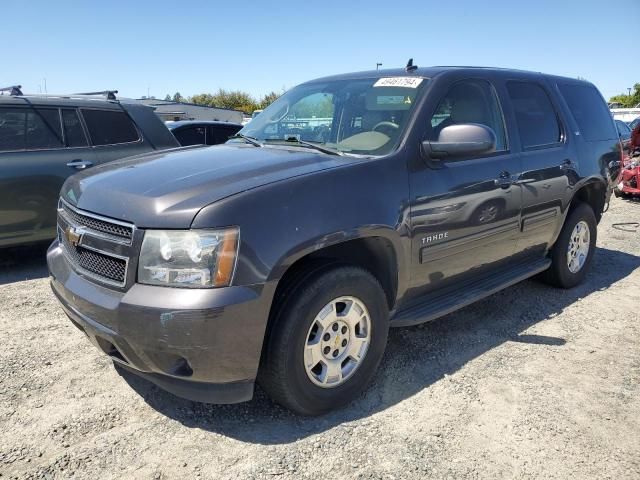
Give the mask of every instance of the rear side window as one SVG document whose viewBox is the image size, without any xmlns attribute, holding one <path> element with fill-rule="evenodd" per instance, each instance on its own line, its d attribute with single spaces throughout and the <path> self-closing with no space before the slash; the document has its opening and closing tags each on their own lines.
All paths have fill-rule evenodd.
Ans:
<svg viewBox="0 0 640 480">
<path fill-rule="evenodd" d="M 517 125 L 523 149 L 554 145 L 561 141 L 561 131 L 556 112 L 547 94 L 540 85 L 529 82 L 512 82 L 507 83 L 508 93 L 513 106 Z"/>
<path fill-rule="evenodd" d="M 134 125 L 126 113 L 121 111 L 91 110 L 81 110 L 93 145 L 97 146 L 118 144 L 134 142 L 139 140 L 139 135 Z"/>
<path fill-rule="evenodd" d="M 63 124 L 65 133 L 66 143 L 68 147 L 82 147 L 88 145 L 77 111 L 74 109 L 63 109 L 62 114 Z"/>
<path fill-rule="evenodd" d="M 177 130 L 179 131 L 174 131 L 174 135 L 181 145 L 184 146 L 206 144 L 205 133 L 206 130 L 205 127 L 190 127 Z"/>
<path fill-rule="evenodd" d="M 1 108 L 0 113 L 0 151 L 34 150 L 63 148 L 61 121 L 58 109 Z"/>
<path fill-rule="evenodd" d="M 596 141 L 613 139 L 618 138 L 612 124 L 611 114 L 599 93 L 594 87 L 588 85 L 568 84 L 559 84 L 558 87 L 579 127 L 582 136 L 588 141 Z"/>
</svg>

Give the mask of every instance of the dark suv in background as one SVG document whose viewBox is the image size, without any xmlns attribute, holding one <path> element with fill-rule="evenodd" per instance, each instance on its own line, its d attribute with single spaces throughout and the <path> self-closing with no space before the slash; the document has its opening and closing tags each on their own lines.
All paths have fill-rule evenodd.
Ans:
<svg viewBox="0 0 640 480">
<path fill-rule="evenodd" d="M 23 95 L 18 88 L 14 88 L 12 94 L 0 95 L 0 247 L 9 246 L 54 238 L 56 229 L 56 207 L 61 186 L 70 175 L 93 166 L 125 157 L 157 150 L 179 147 L 178 143 L 151 108 L 136 103 L 116 100 L 112 91 L 101 95 L 77 95 L 63 96 Z"/>
<path fill-rule="evenodd" d="M 201 145 L 215 145 L 225 143 L 232 136 L 242 129 L 242 125 L 229 122 L 192 120 L 167 122 L 166 125 L 182 146 Z"/>
<path fill-rule="evenodd" d="M 115 363 L 180 396 L 206 402 L 237 402 L 251 398 L 256 380 L 279 403 L 304 414 L 319 414 L 352 400 L 372 378 L 385 350 L 388 328 L 433 320 L 534 275 L 565 289 L 583 281 L 596 251 L 597 226 L 612 192 L 610 165 L 620 161 L 620 140 L 604 99 L 590 82 L 515 70 L 460 67 L 409 67 L 405 70 L 370 71 L 329 77 L 299 85 L 281 96 L 225 145 L 148 155 L 103 166 L 70 178 L 61 189 L 57 239 L 47 252 L 52 288 L 70 319 Z"/>
</svg>

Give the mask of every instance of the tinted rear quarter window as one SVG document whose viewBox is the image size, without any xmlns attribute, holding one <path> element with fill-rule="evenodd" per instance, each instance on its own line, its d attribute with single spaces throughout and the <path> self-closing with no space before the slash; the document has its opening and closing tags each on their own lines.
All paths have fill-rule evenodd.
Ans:
<svg viewBox="0 0 640 480">
<path fill-rule="evenodd" d="M 593 86 L 567 83 L 558 85 L 559 89 L 567 104 L 576 122 L 583 137 L 587 141 L 597 141 L 615 139 L 617 135 L 614 129 L 611 114 L 599 93 Z"/>
<path fill-rule="evenodd" d="M 533 82 L 510 81 L 507 85 L 508 93 L 515 113 L 517 126 L 523 149 L 545 146 L 552 146 L 561 141 L 561 131 L 556 112 L 547 94 L 541 86 Z"/>
<path fill-rule="evenodd" d="M 82 110 L 82 114 L 84 118 L 92 143 L 97 146 L 118 144 L 134 142 L 139 140 L 139 135 L 134 125 L 126 113 L 121 111 L 91 110 Z"/>
</svg>

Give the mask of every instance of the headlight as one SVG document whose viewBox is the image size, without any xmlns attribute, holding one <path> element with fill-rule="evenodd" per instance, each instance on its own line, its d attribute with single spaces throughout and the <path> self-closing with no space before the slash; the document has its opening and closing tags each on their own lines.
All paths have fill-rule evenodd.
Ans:
<svg viewBox="0 0 640 480">
<path fill-rule="evenodd" d="M 200 288 L 228 286 L 231 282 L 236 262 L 239 232 L 237 227 L 218 230 L 190 230 L 186 231 L 156 230 L 146 230 L 142 244 L 138 267 L 138 282 L 145 284 L 179 287 Z"/>
</svg>

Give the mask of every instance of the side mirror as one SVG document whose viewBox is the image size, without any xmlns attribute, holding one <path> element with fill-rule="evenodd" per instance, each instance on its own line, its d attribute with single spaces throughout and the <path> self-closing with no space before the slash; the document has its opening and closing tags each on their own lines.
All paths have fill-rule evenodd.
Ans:
<svg viewBox="0 0 640 480">
<path fill-rule="evenodd" d="M 455 157 L 465 157 L 494 152 L 496 147 L 496 136 L 492 129 L 483 124 L 465 124 L 453 125 L 443 128 L 440 133 L 437 141 L 423 141 L 422 144 L 424 153 L 431 159 L 455 159 Z"/>
</svg>

